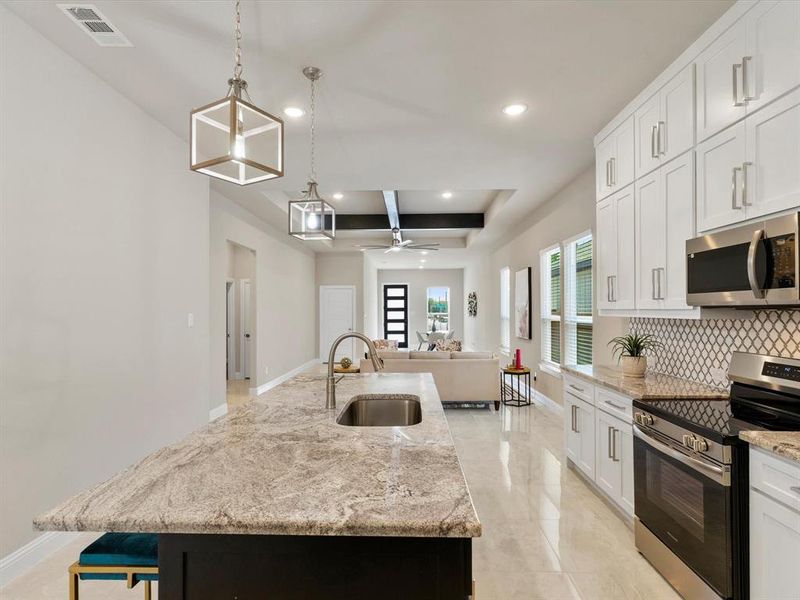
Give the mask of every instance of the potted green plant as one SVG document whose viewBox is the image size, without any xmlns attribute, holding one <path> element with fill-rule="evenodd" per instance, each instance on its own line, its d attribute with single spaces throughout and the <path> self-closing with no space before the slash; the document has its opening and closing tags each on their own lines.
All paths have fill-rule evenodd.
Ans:
<svg viewBox="0 0 800 600">
<path fill-rule="evenodd" d="M 608 344 L 612 349 L 613 355 L 617 357 L 617 361 L 622 365 L 623 376 L 640 378 L 644 376 L 647 366 L 647 361 L 646 352 L 653 351 L 664 346 L 659 340 L 648 334 L 640 334 L 630 333 L 623 336 L 619 336 L 612 339 Z"/>
</svg>

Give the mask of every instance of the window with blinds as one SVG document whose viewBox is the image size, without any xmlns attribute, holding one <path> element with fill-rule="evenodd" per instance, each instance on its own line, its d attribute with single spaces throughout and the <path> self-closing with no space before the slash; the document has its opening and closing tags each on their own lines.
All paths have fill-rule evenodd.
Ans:
<svg viewBox="0 0 800 600">
<path fill-rule="evenodd" d="M 543 250 L 540 254 L 541 335 L 541 360 L 544 365 L 557 369 L 561 361 L 561 286 L 562 268 L 561 253 L 559 245 Z"/>
<path fill-rule="evenodd" d="M 505 267 L 500 270 L 500 349 L 506 352 L 510 351 L 510 280 L 510 267 Z"/>
<path fill-rule="evenodd" d="M 592 280 L 592 267 L 593 249 L 591 232 L 587 232 L 564 243 L 565 280 L 564 285 L 564 309 L 563 316 L 565 344 L 565 364 L 592 364 Z"/>
</svg>

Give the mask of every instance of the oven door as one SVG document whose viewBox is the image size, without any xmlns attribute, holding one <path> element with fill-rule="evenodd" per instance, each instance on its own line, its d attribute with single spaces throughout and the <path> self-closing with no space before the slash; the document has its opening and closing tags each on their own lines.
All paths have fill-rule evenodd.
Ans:
<svg viewBox="0 0 800 600">
<path fill-rule="evenodd" d="M 687 304 L 694 306 L 758 306 L 762 305 L 783 306 L 800 305 L 800 283 L 798 279 L 799 262 L 798 255 L 798 213 L 763 222 L 689 240 L 686 244 L 687 256 Z"/>
<path fill-rule="evenodd" d="M 684 453 L 657 434 L 634 425 L 635 505 L 636 516 L 652 533 L 723 598 L 733 597 L 732 530 L 730 468 Z"/>
</svg>

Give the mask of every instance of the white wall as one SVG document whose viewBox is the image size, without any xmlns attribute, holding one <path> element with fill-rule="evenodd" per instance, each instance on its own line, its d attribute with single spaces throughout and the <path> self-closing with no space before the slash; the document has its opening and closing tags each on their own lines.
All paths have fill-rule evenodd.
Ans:
<svg viewBox="0 0 800 600">
<path fill-rule="evenodd" d="M 488 312 L 490 305 L 490 295 L 495 291 L 491 289 L 492 276 L 490 256 L 476 256 L 466 263 L 463 272 L 464 318 L 464 349 L 470 351 L 494 351 L 494 345 L 489 340 L 489 335 L 487 329 L 489 323 L 494 323 L 499 319 L 499 315 Z M 476 292 L 478 307 L 477 315 L 471 318 L 467 312 L 467 296 L 472 292 Z"/>
<path fill-rule="evenodd" d="M 31 518 L 73 494 L 108 477 L 152 451 L 208 422 L 209 211 L 207 178 L 187 170 L 187 145 L 0 5 L 0 262 L 0 555 L 5 555 L 36 537 Z M 187 313 L 194 314 L 194 328 L 188 328 Z"/>
<path fill-rule="evenodd" d="M 290 238 L 285 231 L 280 231 L 265 223 L 221 194 L 215 187 L 211 189 L 210 214 L 211 250 L 210 273 L 210 349 L 211 387 L 209 409 L 213 409 L 226 402 L 225 345 L 225 317 L 226 309 L 225 286 L 228 259 L 227 246 L 229 241 L 253 250 L 255 254 L 255 283 L 252 300 L 256 306 L 256 324 L 254 336 L 253 369 L 251 376 L 251 387 L 258 387 L 317 357 L 315 339 L 315 258 L 312 250 Z"/>
<path fill-rule="evenodd" d="M 454 339 L 462 340 L 464 333 L 464 302 L 463 269 L 422 269 L 400 270 L 379 269 L 377 281 L 378 285 L 376 300 L 378 304 L 379 322 L 379 337 L 383 338 L 383 285 L 388 284 L 408 284 L 409 288 L 409 349 L 417 349 L 418 345 L 416 331 L 425 332 L 427 327 L 427 287 L 450 287 L 450 329 L 455 330 Z"/>
<path fill-rule="evenodd" d="M 489 291 L 483 295 L 487 302 L 481 307 L 479 298 L 479 314 L 488 319 L 485 325 L 487 345 L 495 351 L 499 351 L 499 270 L 506 265 L 511 268 L 511 304 L 514 298 L 514 271 L 527 266 L 532 267 L 532 340 L 517 339 L 513 330 L 514 310 L 510 312 L 512 319 L 511 348 L 521 348 L 524 363 L 537 368 L 540 358 L 540 286 L 539 251 L 589 229 L 595 231 L 595 208 L 594 167 L 590 167 L 527 218 L 519 230 L 510 234 L 508 243 L 492 254 L 485 286 Z M 627 332 L 628 318 L 598 317 L 595 309 L 593 339 L 593 360 L 595 364 L 612 364 L 612 357 L 606 342 L 611 338 Z M 561 380 L 539 371 L 537 385 L 538 389 L 555 401 L 561 403 Z"/>
</svg>

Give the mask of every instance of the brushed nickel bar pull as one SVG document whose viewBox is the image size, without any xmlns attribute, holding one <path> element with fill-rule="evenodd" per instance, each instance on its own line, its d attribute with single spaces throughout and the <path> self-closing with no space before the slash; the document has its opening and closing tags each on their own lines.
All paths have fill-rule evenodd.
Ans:
<svg viewBox="0 0 800 600">
<path fill-rule="evenodd" d="M 610 160 L 611 170 L 611 186 L 616 185 L 616 174 L 615 163 L 615 159 L 613 156 Z"/>
<path fill-rule="evenodd" d="M 747 197 L 748 199 L 747 193 L 748 189 L 747 180 L 747 167 L 752 166 L 753 162 L 744 162 L 741 169 L 742 171 L 742 187 L 741 185 L 742 193 L 742 206 L 752 206 L 752 204 L 748 202 Z"/>
<path fill-rule="evenodd" d="M 752 56 L 746 56 L 742 58 L 742 86 L 743 98 L 745 101 L 749 101 L 755 99 L 754 95 L 750 94 L 750 88 L 748 72 L 748 65 L 752 60 Z"/>
<path fill-rule="evenodd" d="M 617 448 L 617 435 L 620 430 L 614 428 L 612 432 L 612 460 L 619 463 L 620 459 L 617 455 L 616 446 Z"/>
<path fill-rule="evenodd" d="M 743 102 L 739 101 L 738 81 L 738 77 L 737 73 L 742 69 L 742 63 L 732 64 L 732 76 L 733 98 L 733 106 L 738 107 L 743 106 Z"/>
<path fill-rule="evenodd" d="M 737 172 L 741 171 L 741 167 L 733 167 L 732 172 L 731 196 L 732 208 L 736 210 L 741 210 L 744 206 L 737 206 Z"/>
<path fill-rule="evenodd" d="M 656 292 L 656 285 L 655 280 L 656 272 L 656 268 L 652 268 L 651 271 L 651 297 L 652 301 L 657 299 Z"/>
<path fill-rule="evenodd" d="M 658 155 L 664 155 L 665 153 L 662 132 L 665 128 L 665 121 L 659 121 L 657 127 L 657 151 Z"/>
<path fill-rule="evenodd" d="M 651 128 L 651 158 L 658 158 L 656 146 L 656 138 L 658 126 L 654 124 Z"/>
<path fill-rule="evenodd" d="M 611 297 L 611 275 L 607 276 L 607 300 L 609 303 L 612 302 Z"/>
<path fill-rule="evenodd" d="M 800 495 L 800 486 L 793 486 L 791 487 L 790 488 L 790 492 L 791 491 L 799 495 Z"/>
<path fill-rule="evenodd" d="M 612 427 L 608 425 L 607 430 L 607 457 L 613 460 L 612 441 Z"/>
<path fill-rule="evenodd" d="M 624 411 L 625 407 L 609 401 L 604 399 L 604 403 L 618 410 Z"/>
<path fill-rule="evenodd" d="M 656 269 L 657 277 L 657 284 L 658 290 L 657 299 L 664 300 L 662 289 L 662 274 L 665 270 L 665 268 L 660 267 Z"/>
</svg>

